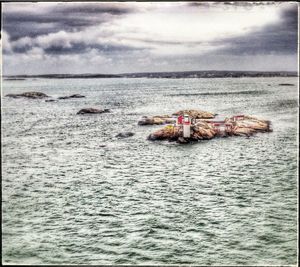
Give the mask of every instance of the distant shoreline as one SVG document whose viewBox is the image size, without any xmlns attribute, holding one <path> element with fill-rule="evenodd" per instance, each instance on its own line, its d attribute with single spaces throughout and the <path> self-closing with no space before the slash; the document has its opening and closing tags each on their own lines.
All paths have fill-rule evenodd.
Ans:
<svg viewBox="0 0 300 267">
<path fill-rule="evenodd" d="M 152 72 L 134 73 L 112 74 L 52 74 L 30 75 L 6 75 L 2 77 L 6 80 L 22 80 L 28 78 L 35 78 L 58 79 L 72 79 L 76 78 L 80 79 L 93 78 L 176 78 L 230 78 L 253 77 L 298 77 L 298 72 L 280 71 L 269 72 L 263 71 L 201 71 L 184 71 L 182 72 Z"/>
</svg>

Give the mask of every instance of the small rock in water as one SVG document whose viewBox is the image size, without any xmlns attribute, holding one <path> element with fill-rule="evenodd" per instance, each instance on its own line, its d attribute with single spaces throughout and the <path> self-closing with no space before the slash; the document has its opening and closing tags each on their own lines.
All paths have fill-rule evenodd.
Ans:
<svg viewBox="0 0 300 267">
<path fill-rule="evenodd" d="M 107 113 L 111 111 L 109 109 L 99 110 L 101 109 L 89 108 L 84 108 L 77 112 L 77 114 L 96 114 Z"/>
<path fill-rule="evenodd" d="M 183 144 L 187 144 L 189 141 L 182 137 L 179 137 L 177 140 L 178 143 Z"/>
<path fill-rule="evenodd" d="M 294 86 L 294 84 L 288 83 L 283 83 L 279 84 L 279 86 Z"/>
<path fill-rule="evenodd" d="M 53 99 L 47 99 L 49 100 L 45 100 L 45 102 L 59 102 L 57 100 Z"/>
<path fill-rule="evenodd" d="M 78 98 L 84 98 L 85 96 L 78 94 L 72 94 L 74 95 L 66 96 L 58 97 L 58 99 L 63 99 Z"/>
<path fill-rule="evenodd" d="M 7 97 L 18 98 L 22 97 L 34 99 L 38 99 L 45 98 L 49 97 L 49 96 L 41 92 L 23 92 L 25 93 L 17 94 L 8 94 L 6 95 Z"/>
<path fill-rule="evenodd" d="M 125 138 L 130 137 L 134 135 L 134 133 L 130 132 L 124 132 L 122 133 L 118 133 L 120 134 L 116 135 L 116 137 L 121 138 Z"/>
</svg>

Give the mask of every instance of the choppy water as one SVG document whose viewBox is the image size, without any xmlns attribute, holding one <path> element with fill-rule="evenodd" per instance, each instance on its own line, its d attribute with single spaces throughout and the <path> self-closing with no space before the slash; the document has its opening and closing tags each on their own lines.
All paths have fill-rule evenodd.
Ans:
<svg viewBox="0 0 300 267">
<path fill-rule="evenodd" d="M 3 263 L 45 264 L 131 264 L 242 264 L 296 264 L 297 244 L 297 124 L 298 99 L 297 78 L 175 79 L 123 79 L 90 79 L 3 81 L 3 94 L 37 90 L 55 97 L 77 93 L 84 94 L 87 98 L 63 100 L 55 103 L 38 100 L 2 98 L 2 227 Z M 146 136 L 161 126 L 138 127 L 137 122 L 142 115 L 170 114 L 183 108 L 197 108 L 225 115 L 244 114 L 255 115 L 272 121 L 274 132 L 257 135 L 251 138 L 235 137 L 205 141 L 188 145 L 170 143 L 148 142 Z M 78 110 L 86 107 L 110 108 L 112 112 L 98 115 L 75 115 Z M 116 139 L 115 135 L 124 131 L 136 132 L 134 136 L 126 139 Z M 294 83 L 295 86 L 278 86 L 279 83 Z"/>
</svg>

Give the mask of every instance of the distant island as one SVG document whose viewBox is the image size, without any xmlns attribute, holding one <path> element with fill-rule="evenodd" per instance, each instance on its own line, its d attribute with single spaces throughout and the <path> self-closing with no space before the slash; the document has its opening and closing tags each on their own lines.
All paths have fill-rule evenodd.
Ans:
<svg viewBox="0 0 300 267">
<path fill-rule="evenodd" d="M 271 72 L 261 71 L 183 71 L 181 72 L 151 72 L 133 73 L 111 74 L 52 74 L 30 75 L 12 75 L 2 76 L 7 80 L 19 80 L 29 78 L 37 78 L 60 79 L 77 78 L 81 79 L 92 78 L 176 78 L 229 78 L 252 77 L 298 77 L 298 72 L 278 71 Z"/>
</svg>

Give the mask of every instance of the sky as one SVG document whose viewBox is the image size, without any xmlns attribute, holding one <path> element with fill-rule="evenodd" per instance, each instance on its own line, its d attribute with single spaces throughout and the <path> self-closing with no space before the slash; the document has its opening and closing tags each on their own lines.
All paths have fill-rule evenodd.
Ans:
<svg viewBox="0 0 300 267">
<path fill-rule="evenodd" d="M 2 26 L 1 30 L 2 52 L 2 71 L 4 75 L 41 74 L 120 73 L 174 71 L 211 70 L 297 71 L 298 7 L 297 2 L 264 2 L 257 4 L 246 2 L 117 2 L 57 2 L 17 3 L 2 3 Z"/>
</svg>

